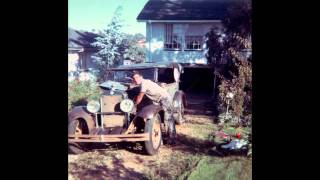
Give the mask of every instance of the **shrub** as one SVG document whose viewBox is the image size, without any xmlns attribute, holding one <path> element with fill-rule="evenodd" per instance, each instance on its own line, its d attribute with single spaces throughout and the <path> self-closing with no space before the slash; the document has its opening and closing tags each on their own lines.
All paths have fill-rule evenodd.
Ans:
<svg viewBox="0 0 320 180">
<path fill-rule="evenodd" d="M 70 81 L 68 85 L 68 111 L 70 111 L 71 110 L 73 106 L 82 105 L 86 105 L 88 101 L 93 100 L 98 100 L 100 96 L 100 90 L 97 82 L 90 80 L 86 81 L 72 80 L 74 81 Z"/>
<path fill-rule="evenodd" d="M 250 53 L 245 53 L 251 51 L 251 0 L 246 0 L 240 1 L 230 8 L 224 20 L 223 19 L 224 28 L 220 29 L 212 29 L 207 35 L 207 48 L 208 46 L 207 57 L 212 64 L 215 72 L 218 76 L 220 81 L 218 99 L 218 109 L 219 113 L 225 112 L 227 104 L 226 98 L 226 94 L 230 92 L 234 93 L 234 98 L 230 101 L 229 108 L 231 114 L 235 116 L 238 121 L 243 118 L 247 119 L 252 117 L 250 115 L 251 113 L 252 103 L 252 61 Z"/>
<path fill-rule="evenodd" d="M 252 107 L 251 103 L 252 103 L 251 99 L 252 95 L 251 91 L 252 89 L 252 69 L 251 62 L 248 61 L 244 59 L 239 58 L 235 58 L 237 59 L 236 65 L 237 69 L 234 73 L 233 78 L 228 79 L 228 78 L 221 77 L 221 83 L 219 86 L 219 108 L 220 112 L 225 112 L 226 102 L 226 95 L 229 91 L 235 94 L 235 97 L 231 100 L 230 105 L 230 109 L 235 116 L 239 118 L 242 117 L 249 115 L 253 112 L 251 112 Z"/>
</svg>

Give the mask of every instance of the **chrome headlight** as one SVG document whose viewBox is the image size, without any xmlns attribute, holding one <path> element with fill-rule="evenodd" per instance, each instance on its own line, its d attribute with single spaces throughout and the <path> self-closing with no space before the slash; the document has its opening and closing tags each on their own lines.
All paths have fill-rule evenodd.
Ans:
<svg viewBox="0 0 320 180">
<path fill-rule="evenodd" d="M 100 103 L 97 101 L 90 101 L 87 105 L 87 110 L 92 113 L 95 113 L 99 111 L 100 109 Z"/>
<path fill-rule="evenodd" d="M 120 105 L 120 109 L 124 112 L 131 112 L 133 110 L 134 106 L 134 102 L 132 100 L 128 99 L 125 99 L 121 101 Z"/>
</svg>

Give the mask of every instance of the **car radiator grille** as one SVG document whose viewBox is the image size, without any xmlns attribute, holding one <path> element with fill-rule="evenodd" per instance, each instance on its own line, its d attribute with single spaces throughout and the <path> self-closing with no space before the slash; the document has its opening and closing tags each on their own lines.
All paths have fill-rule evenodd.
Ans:
<svg viewBox="0 0 320 180">
<path fill-rule="evenodd" d="M 122 96 L 120 95 L 112 95 L 114 96 L 108 95 L 106 95 L 101 98 L 101 112 L 121 112 L 120 107 L 120 103 L 122 99 Z M 125 122 L 125 116 L 123 115 L 102 115 L 102 118 L 104 122 L 104 126 L 107 127 L 123 127 L 123 126 Z"/>
</svg>

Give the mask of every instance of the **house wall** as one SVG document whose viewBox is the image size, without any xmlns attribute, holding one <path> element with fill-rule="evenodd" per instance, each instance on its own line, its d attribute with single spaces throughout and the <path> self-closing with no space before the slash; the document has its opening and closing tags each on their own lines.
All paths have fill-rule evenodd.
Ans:
<svg viewBox="0 0 320 180">
<path fill-rule="evenodd" d="M 152 23 L 146 22 L 146 33 L 147 39 L 146 43 L 147 49 L 147 62 L 157 62 L 164 61 L 184 63 L 193 63 L 206 64 L 207 60 L 205 56 L 205 50 L 184 50 L 185 45 L 182 43 L 182 50 L 164 50 L 165 28 L 165 23 Z M 179 33 L 182 37 L 182 41 L 184 42 L 185 35 L 200 35 L 204 37 L 206 33 L 210 31 L 210 28 L 215 27 L 221 27 L 221 23 L 215 22 L 217 23 L 175 23 L 174 33 Z M 203 43 L 203 47 L 205 48 L 205 43 Z"/>
<path fill-rule="evenodd" d="M 81 81 L 89 80 L 90 79 L 95 81 L 96 79 L 96 77 L 93 71 L 85 71 L 83 70 L 88 70 L 88 68 L 92 68 L 89 70 L 93 70 L 97 68 L 97 66 L 95 62 L 93 62 L 93 58 L 91 56 L 95 53 L 93 52 L 84 52 L 72 51 L 68 51 L 68 81 L 71 81 L 77 78 Z"/>
<path fill-rule="evenodd" d="M 68 52 L 68 72 L 74 72 L 78 70 L 79 56 L 80 55 L 76 52 Z"/>
<path fill-rule="evenodd" d="M 94 52 L 86 51 L 82 52 L 68 52 L 68 72 L 75 71 L 81 71 L 91 69 L 97 69 L 97 65 L 92 57 L 94 54 Z"/>
</svg>

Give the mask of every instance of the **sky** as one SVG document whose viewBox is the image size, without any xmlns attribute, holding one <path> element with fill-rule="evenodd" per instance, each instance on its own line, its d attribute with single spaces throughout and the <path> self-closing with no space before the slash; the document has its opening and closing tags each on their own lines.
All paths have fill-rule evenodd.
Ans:
<svg viewBox="0 0 320 180">
<path fill-rule="evenodd" d="M 104 29 L 111 20 L 114 13 L 118 6 L 122 6 L 122 13 L 121 17 L 124 21 L 123 32 L 131 34 L 140 33 L 146 36 L 146 26 L 144 22 L 137 22 L 136 18 L 148 0 L 68 0 L 68 26 L 73 29 L 90 31 L 95 30 L 100 30 Z"/>
</svg>

